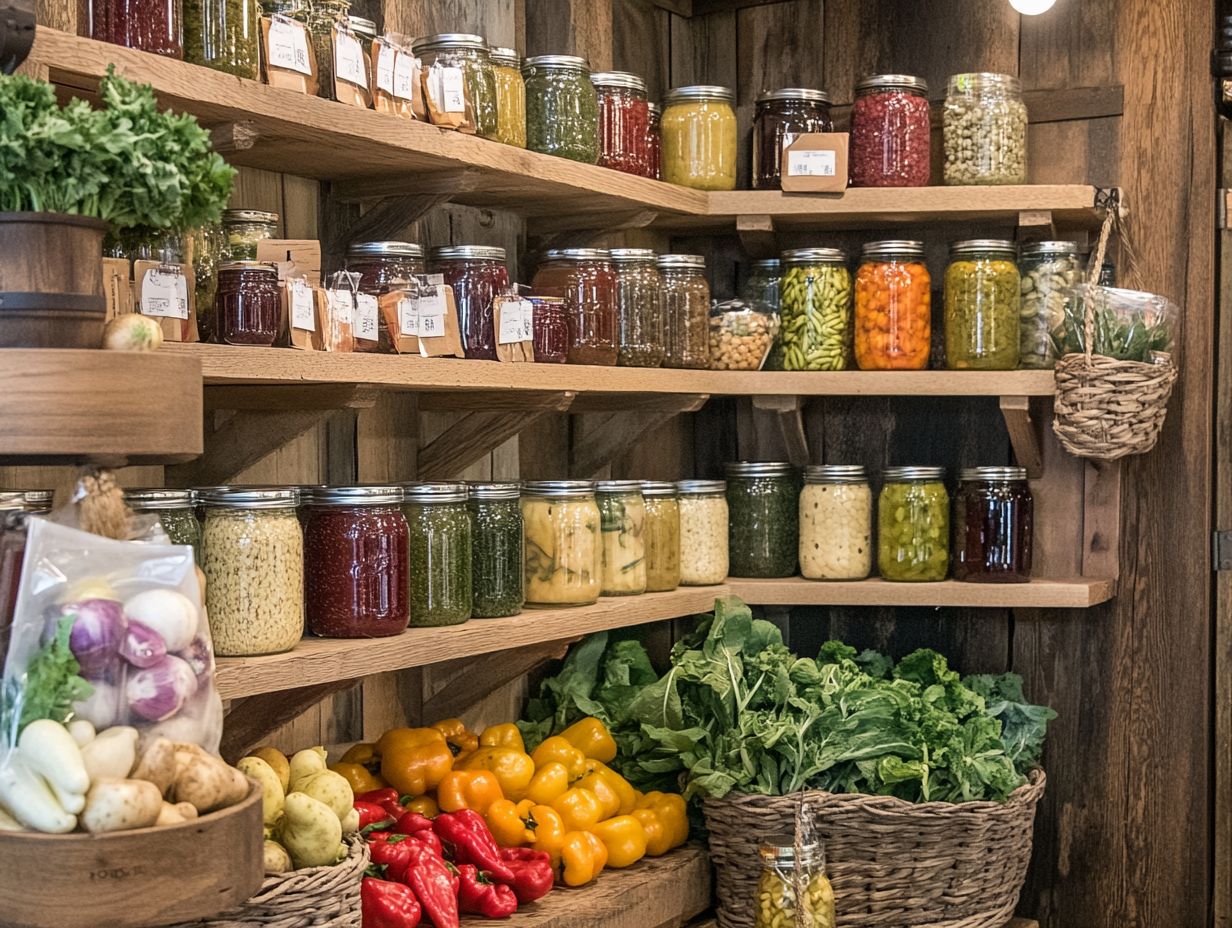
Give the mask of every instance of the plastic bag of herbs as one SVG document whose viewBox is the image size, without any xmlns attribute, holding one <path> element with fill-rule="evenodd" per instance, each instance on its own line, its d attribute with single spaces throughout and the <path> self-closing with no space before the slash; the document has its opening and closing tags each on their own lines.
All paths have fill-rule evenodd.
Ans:
<svg viewBox="0 0 1232 928">
<path fill-rule="evenodd" d="M 1057 357 L 1072 353 L 1083 353 L 1086 349 L 1086 335 L 1085 314 L 1089 305 L 1092 311 L 1091 350 L 1095 354 L 1126 361 L 1153 362 L 1157 353 L 1169 353 L 1174 350 L 1175 330 L 1179 320 L 1179 307 L 1166 297 L 1147 292 L 1092 285 L 1080 285 L 1073 288 L 1066 302 L 1063 318 L 1051 333 Z"/>
</svg>

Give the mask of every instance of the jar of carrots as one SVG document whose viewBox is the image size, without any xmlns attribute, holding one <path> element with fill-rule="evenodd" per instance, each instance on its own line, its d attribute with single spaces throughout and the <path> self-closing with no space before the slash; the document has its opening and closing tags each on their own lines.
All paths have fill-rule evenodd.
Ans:
<svg viewBox="0 0 1232 928">
<path fill-rule="evenodd" d="M 931 337 L 931 281 L 924 259 L 923 242 L 907 240 L 887 240 L 865 244 L 855 282 L 855 323 L 854 344 L 857 367 L 864 370 L 915 370 L 928 368 Z"/>
</svg>

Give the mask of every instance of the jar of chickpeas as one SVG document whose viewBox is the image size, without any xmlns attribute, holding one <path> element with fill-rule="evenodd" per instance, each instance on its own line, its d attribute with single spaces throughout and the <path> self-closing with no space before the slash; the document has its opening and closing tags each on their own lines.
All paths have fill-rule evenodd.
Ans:
<svg viewBox="0 0 1232 928">
<path fill-rule="evenodd" d="M 803 843 L 797 847 L 795 836 L 790 834 L 777 834 L 766 837 L 759 850 L 762 866 L 755 903 L 754 928 L 794 928 L 799 925 L 810 925 L 814 928 L 834 928 L 836 922 L 834 892 L 825 872 L 824 852 L 818 843 Z"/>
</svg>

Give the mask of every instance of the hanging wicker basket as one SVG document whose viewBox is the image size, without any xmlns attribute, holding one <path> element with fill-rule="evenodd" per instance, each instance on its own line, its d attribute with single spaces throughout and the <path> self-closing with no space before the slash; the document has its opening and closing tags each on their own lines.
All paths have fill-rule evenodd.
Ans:
<svg viewBox="0 0 1232 928">
<path fill-rule="evenodd" d="M 738 795 L 704 801 L 711 857 L 717 871 L 718 928 L 752 928 L 761 868 L 758 847 L 764 835 L 795 832 L 802 802 L 824 849 L 827 874 L 834 889 L 838 924 L 844 928 L 1002 928 L 1014 912 L 1030 861 L 1035 810 L 1045 788 L 1045 775 L 1036 769 L 1027 783 L 1014 792 L 1006 802 L 912 803 L 886 796 L 832 794 L 818 790 L 784 797 Z"/>
</svg>

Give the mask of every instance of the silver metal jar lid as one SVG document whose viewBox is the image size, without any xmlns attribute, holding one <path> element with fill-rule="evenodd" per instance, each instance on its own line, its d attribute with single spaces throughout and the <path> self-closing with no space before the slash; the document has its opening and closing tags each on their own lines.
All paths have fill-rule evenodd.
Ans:
<svg viewBox="0 0 1232 928">
<path fill-rule="evenodd" d="M 932 481 L 939 481 L 944 479 L 946 470 L 942 467 L 930 466 L 894 466 L 885 468 L 883 475 L 885 482 Z"/>
<path fill-rule="evenodd" d="M 1025 467 L 1011 466 L 979 466 L 977 467 L 963 468 L 960 472 L 960 480 L 964 482 L 970 481 L 989 482 L 1024 481 L 1028 478 Z"/>
<path fill-rule="evenodd" d="M 611 250 L 596 248 L 569 248 L 567 249 L 554 249 L 549 251 L 547 257 L 568 261 L 578 262 L 585 261 L 606 261 L 611 259 Z"/>
<path fill-rule="evenodd" d="M 465 502 L 468 497 L 468 489 L 466 483 L 450 482 L 403 483 L 402 488 L 404 494 L 403 501 L 407 503 L 416 503 L 427 504 Z"/>
<path fill-rule="evenodd" d="M 347 17 L 347 22 L 351 30 L 369 39 L 375 39 L 376 35 L 376 24 L 373 20 L 362 17 L 352 15 Z"/>
<path fill-rule="evenodd" d="M 822 90 L 807 88 L 781 88 L 776 90 L 762 91 L 755 99 L 756 103 L 783 101 L 796 101 L 827 105 L 833 103 L 830 95 Z"/>
<path fill-rule="evenodd" d="M 1077 242 L 1071 241 L 1036 241 L 1022 244 L 1020 252 L 1022 257 L 1029 257 L 1071 255 L 1077 256 L 1081 253 Z"/>
<path fill-rule="evenodd" d="M 590 64 L 587 58 L 577 56 L 552 54 L 554 55 L 541 55 L 525 58 L 522 67 L 524 71 L 538 67 L 549 69 L 563 69 L 586 72 L 590 72 Z"/>
<path fill-rule="evenodd" d="M 714 495 L 726 493 L 726 480 L 683 480 L 676 482 L 676 487 L 679 494 L 683 496 L 690 495 Z"/>
<path fill-rule="evenodd" d="M 780 258 L 756 259 L 750 265 L 751 269 L 765 271 L 779 271 L 782 267 L 782 262 Z"/>
<path fill-rule="evenodd" d="M 274 224 L 278 223 L 280 218 L 278 213 L 274 212 L 246 209 L 224 209 L 222 215 L 222 223 L 263 223 Z"/>
<path fill-rule="evenodd" d="M 271 263 L 252 260 L 234 260 L 220 263 L 217 267 L 217 271 L 254 271 L 265 272 L 276 276 L 277 272 L 276 266 Z"/>
<path fill-rule="evenodd" d="M 24 511 L 24 494 L 20 491 L 0 491 L 0 511 L 13 512 L 13 511 L 20 512 Z"/>
<path fill-rule="evenodd" d="M 846 483 L 867 483 L 867 476 L 865 468 L 860 465 L 808 465 L 804 471 L 804 482 L 811 484 Z"/>
<path fill-rule="evenodd" d="M 20 494 L 24 510 L 29 513 L 46 513 L 51 511 L 55 491 L 48 489 L 17 490 Z"/>
<path fill-rule="evenodd" d="M 476 34 L 458 33 L 443 33 L 414 39 L 412 43 L 412 51 L 416 54 L 427 51 L 438 51 L 452 49 L 461 49 L 476 50 L 488 54 L 488 47 L 484 37 Z"/>
<path fill-rule="evenodd" d="M 637 480 L 605 480 L 596 482 L 595 487 L 596 493 L 607 494 L 616 494 L 641 493 L 641 482 Z"/>
<path fill-rule="evenodd" d="M 597 87 L 610 88 L 629 89 L 644 93 L 648 90 L 644 78 L 634 73 L 621 71 L 603 71 L 601 72 L 593 72 L 590 76 L 591 82 Z"/>
<path fill-rule="evenodd" d="M 995 72 L 966 72 L 950 76 L 947 83 L 947 93 L 961 93 L 984 89 L 990 90 L 994 89 L 1016 94 L 1021 93 L 1021 82 L 1017 76 Z"/>
<path fill-rule="evenodd" d="M 657 118 L 661 116 L 662 108 L 660 104 L 652 101 L 648 103 L 650 114 L 653 118 Z"/>
<path fill-rule="evenodd" d="M 354 257 L 396 256 L 422 259 L 424 255 L 423 247 L 414 243 L 399 241 L 372 241 L 352 244 L 347 251 L 347 257 Z"/>
<path fill-rule="evenodd" d="M 644 497 L 675 497 L 677 494 L 677 488 L 676 484 L 670 481 L 641 481 L 641 489 Z"/>
<path fill-rule="evenodd" d="M 493 64 L 516 68 L 520 68 L 521 62 L 520 56 L 515 48 L 498 46 L 490 46 L 489 53 Z"/>
<path fill-rule="evenodd" d="M 397 485 L 356 485 L 352 486 L 334 486 L 312 487 L 301 492 L 305 503 L 315 506 L 354 506 L 395 505 L 401 503 L 404 497 L 404 487 Z"/>
<path fill-rule="evenodd" d="M 615 248 L 610 250 L 611 260 L 615 263 L 627 263 L 652 262 L 656 260 L 656 253 L 653 249 L 639 248 Z"/>
<path fill-rule="evenodd" d="M 469 498 L 473 500 L 517 500 L 521 494 L 521 487 L 520 483 L 504 482 L 477 482 L 468 484 Z"/>
<path fill-rule="evenodd" d="M 657 266 L 661 269 L 677 268 L 705 269 L 705 257 L 700 255 L 680 254 L 663 254 L 656 259 Z"/>
<path fill-rule="evenodd" d="M 856 93 L 883 90 L 903 89 L 926 95 L 929 89 L 926 81 L 922 78 L 908 74 L 888 73 L 868 76 L 857 82 L 855 89 Z"/>
<path fill-rule="evenodd" d="M 842 250 L 837 248 L 821 247 L 788 250 L 782 253 L 781 258 L 784 264 L 789 266 L 796 265 L 806 265 L 818 263 L 846 263 L 848 255 Z"/>
<path fill-rule="evenodd" d="M 506 261 L 506 250 L 500 247 L 490 246 L 464 245 L 456 246 L 435 246 L 430 249 L 430 256 L 432 260 L 454 260 L 465 259 L 492 260 L 502 262 Z"/>
<path fill-rule="evenodd" d="M 917 258 L 923 258 L 925 253 L 924 242 L 916 240 L 884 240 L 875 242 L 866 243 L 862 248 L 861 254 L 863 258 L 873 258 L 901 256 Z"/>
<path fill-rule="evenodd" d="M 195 502 L 193 490 L 187 489 L 158 488 L 135 488 L 124 490 L 124 498 L 127 505 L 135 511 L 144 511 L 170 509 L 185 509 L 192 508 Z"/>
<path fill-rule="evenodd" d="M 791 834 L 774 834 L 763 837 L 763 842 L 759 847 L 759 855 L 763 860 L 780 864 L 790 864 L 796 861 L 796 851 L 795 836 Z M 824 851 L 818 843 L 802 844 L 800 848 L 800 864 L 807 866 L 824 860 Z"/>
<path fill-rule="evenodd" d="M 780 476 L 796 474 L 797 468 L 788 462 L 741 462 L 729 462 L 725 464 L 725 471 L 728 477 Z"/>
<path fill-rule="evenodd" d="M 986 253 L 1017 255 L 1017 247 L 1014 242 L 1008 240 L 988 239 L 973 239 L 954 242 L 950 247 L 950 255 L 960 255 Z"/>
<path fill-rule="evenodd" d="M 549 498 L 577 498 L 593 496 L 595 489 L 594 481 L 574 480 L 556 480 L 554 481 L 532 481 L 524 483 L 523 491 L 526 496 Z"/>
<path fill-rule="evenodd" d="M 202 503 L 209 507 L 259 510 L 295 508 L 300 501 L 300 490 L 295 487 L 215 487 L 202 491 Z"/>
<path fill-rule="evenodd" d="M 733 104 L 736 96 L 731 88 L 715 85 L 690 85 L 671 89 L 664 95 L 663 106 L 669 106 L 677 103 L 715 101 Z"/>
</svg>

